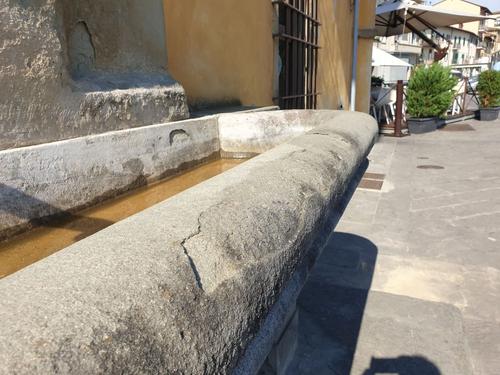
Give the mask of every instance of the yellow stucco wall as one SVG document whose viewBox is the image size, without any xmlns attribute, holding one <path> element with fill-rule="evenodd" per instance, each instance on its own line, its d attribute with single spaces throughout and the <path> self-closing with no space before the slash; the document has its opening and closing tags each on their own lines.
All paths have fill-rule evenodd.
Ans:
<svg viewBox="0 0 500 375">
<path fill-rule="evenodd" d="M 233 0 L 164 0 L 166 19 L 166 26 L 168 57 L 168 68 L 173 77 L 184 86 L 191 104 L 222 102 L 238 100 L 244 105 L 272 105 L 274 74 L 274 41 L 272 35 L 274 9 L 270 0 L 237 1 Z M 353 21 L 352 0 L 319 0 L 319 17 L 321 24 L 319 42 L 322 48 L 319 52 L 317 85 L 319 90 L 318 109 L 337 109 L 342 105 L 345 110 L 349 108 L 351 72 Z M 367 111 L 371 69 L 371 40 L 360 40 L 358 67 L 358 110 Z M 361 0 L 361 19 L 363 25 L 372 25 L 374 21 L 374 10 L 375 2 L 371 0 Z"/>
<path fill-rule="evenodd" d="M 318 70 L 318 90 L 321 94 L 318 100 L 318 109 L 338 109 L 342 106 L 346 110 L 350 105 L 350 95 L 352 60 L 354 10 L 352 1 L 328 0 L 319 0 L 319 15 L 322 25 L 320 33 L 320 44 L 322 48 L 319 55 Z M 372 50 L 373 39 L 359 39 L 357 69 L 356 94 L 356 110 L 368 113 L 369 107 L 371 76 Z M 375 11 L 376 3 L 372 0 L 361 0 L 359 25 L 359 29 L 369 29 L 374 27 L 375 21 Z"/>
<path fill-rule="evenodd" d="M 372 68 L 372 59 L 373 39 L 360 38 L 358 48 L 357 80 L 356 85 L 356 111 L 369 112 Z M 375 28 L 375 14 L 376 2 L 372 0 L 361 0 L 360 9 L 359 28 L 362 30 L 369 30 Z"/>
<path fill-rule="evenodd" d="M 319 0 L 319 19 L 322 25 L 320 31 L 319 43 L 321 47 L 318 60 L 318 73 L 317 82 L 318 90 L 321 94 L 318 98 L 318 109 L 339 109 L 341 105 L 345 109 L 349 109 L 349 103 L 351 76 L 353 21 L 353 10 L 351 1 L 343 1 Z"/>
<path fill-rule="evenodd" d="M 168 68 L 173 77 L 184 86 L 191 104 L 207 102 L 222 102 L 238 100 L 247 105 L 272 105 L 273 74 L 274 64 L 272 27 L 273 7 L 270 0 L 239 1 L 235 0 L 164 0 L 167 34 Z"/>
</svg>

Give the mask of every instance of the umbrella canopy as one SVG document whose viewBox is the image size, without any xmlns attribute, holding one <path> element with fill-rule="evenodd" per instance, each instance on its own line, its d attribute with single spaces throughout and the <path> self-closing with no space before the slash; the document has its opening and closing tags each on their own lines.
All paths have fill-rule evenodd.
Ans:
<svg viewBox="0 0 500 375">
<path fill-rule="evenodd" d="M 412 65 L 403 60 L 400 59 L 376 47 L 373 47 L 372 60 L 372 66 L 376 67 L 381 66 L 413 67 Z"/>
<path fill-rule="evenodd" d="M 417 30 L 422 31 L 431 28 L 443 27 L 461 23 L 465 23 L 485 19 L 490 19 L 491 17 L 475 15 L 469 13 L 457 12 L 440 9 L 435 7 L 418 4 L 410 0 L 395 0 L 392 2 L 383 4 L 377 7 L 376 14 L 376 35 L 381 36 L 389 36 L 398 35 L 412 31 L 409 29 L 408 24 Z"/>
</svg>

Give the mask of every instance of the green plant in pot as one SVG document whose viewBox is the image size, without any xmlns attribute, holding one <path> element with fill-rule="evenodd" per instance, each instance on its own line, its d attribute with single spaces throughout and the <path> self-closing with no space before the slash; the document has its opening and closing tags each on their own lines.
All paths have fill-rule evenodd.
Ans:
<svg viewBox="0 0 500 375">
<path fill-rule="evenodd" d="M 372 76 L 371 79 L 371 87 L 382 87 L 384 84 L 384 78 L 379 76 Z"/>
<path fill-rule="evenodd" d="M 371 79 L 371 86 L 370 93 L 373 101 L 376 102 L 379 97 L 380 97 L 380 93 L 384 84 L 384 77 L 372 76 Z"/>
<path fill-rule="evenodd" d="M 407 96 L 407 110 L 410 116 L 407 122 L 410 133 L 423 133 L 435 130 L 438 128 L 452 103 L 455 95 L 454 88 L 458 81 L 451 73 L 451 69 L 444 67 L 437 63 L 427 66 L 420 66 L 415 69 L 408 83 Z"/>
<path fill-rule="evenodd" d="M 480 99 L 479 117 L 481 121 L 492 121 L 498 119 L 500 108 L 500 72 L 491 70 L 481 72 L 477 87 Z"/>
</svg>

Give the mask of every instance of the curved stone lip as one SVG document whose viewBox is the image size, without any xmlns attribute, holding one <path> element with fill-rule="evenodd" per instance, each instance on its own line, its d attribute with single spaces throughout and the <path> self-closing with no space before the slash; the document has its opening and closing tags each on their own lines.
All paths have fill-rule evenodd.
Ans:
<svg viewBox="0 0 500 375">
<path fill-rule="evenodd" d="M 256 368 L 265 359 L 265 353 L 256 349 L 255 341 L 261 349 L 273 341 L 281 323 L 274 314 L 278 305 L 285 311 L 293 299 L 281 299 L 293 282 L 300 287 L 333 228 L 338 209 L 355 174 L 374 142 L 378 129 L 374 119 L 365 114 L 346 112 L 308 112 L 322 119 L 313 129 L 278 146 L 247 162 L 83 240 L 50 257 L 0 281 L 0 373 L 104 373 L 108 372 L 203 373 L 223 374 Z M 299 121 L 307 121 L 307 112 L 286 111 L 247 117 L 259 122 L 282 116 L 299 116 Z"/>
<path fill-rule="evenodd" d="M 221 154 L 229 158 L 234 157 L 239 158 L 258 155 L 307 132 L 321 125 L 321 123 L 345 114 L 345 112 L 328 110 L 283 110 L 285 111 L 262 112 L 255 111 L 244 113 L 223 114 L 218 117 L 218 125 Z"/>
</svg>

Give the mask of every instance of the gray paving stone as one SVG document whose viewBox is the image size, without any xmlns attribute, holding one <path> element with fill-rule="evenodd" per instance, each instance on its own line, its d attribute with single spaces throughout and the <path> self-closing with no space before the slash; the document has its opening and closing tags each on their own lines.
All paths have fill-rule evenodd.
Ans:
<svg viewBox="0 0 500 375">
<path fill-rule="evenodd" d="M 302 299 L 300 303 L 301 332 L 299 338 L 299 352 L 289 370 L 289 374 L 376 374 L 381 367 L 389 368 L 392 373 L 413 375 L 434 374 L 472 374 L 471 364 L 467 355 L 461 316 L 458 309 L 448 304 L 430 302 L 391 294 L 336 286 L 314 279 L 306 292 L 308 297 Z"/>
<path fill-rule="evenodd" d="M 474 374 L 483 375 L 498 374 L 500 367 L 500 358 L 499 354 L 500 350 L 500 324 L 482 320 L 466 319 L 464 323 L 467 340 L 473 360 Z"/>
<path fill-rule="evenodd" d="M 500 154 L 500 121 L 486 124 L 468 120 L 476 132 L 438 132 L 399 139 L 382 138 L 372 151 L 367 172 L 386 174 L 382 191 L 356 193 L 325 252 L 319 260 L 300 300 L 300 334 L 299 347 L 289 374 L 380 374 L 459 375 L 463 374 L 496 375 L 500 373 Z M 418 169 L 418 165 L 438 165 L 445 169 Z"/>
</svg>

